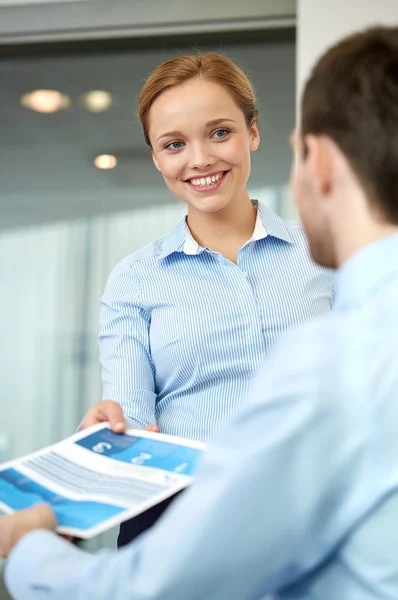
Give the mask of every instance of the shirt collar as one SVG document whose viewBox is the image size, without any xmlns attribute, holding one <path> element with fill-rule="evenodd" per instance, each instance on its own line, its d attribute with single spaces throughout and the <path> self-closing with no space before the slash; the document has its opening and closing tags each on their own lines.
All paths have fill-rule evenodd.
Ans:
<svg viewBox="0 0 398 600">
<path fill-rule="evenodd" d="M 289 243 L 293 242 L 290 234 L 283 219 L 271 211 L 258 201 L 252 201 L 257 208 L 257 216 L 254 231 L 251 240 L 257 241 L 269 236 L 275 237 Z M 185 217 L 179 224 L 172 234 L 165 239 L 161 253 L 158 256 L 159 260 L 165 258 L 175 252 L 183 252 L 188 255 L 193 255 L 198 254 L 204 250 L 196 241 L 193 237 L 190 231 Z"/>
<path fill-rule="evenodd" d="M 374 294 L 382 286 L 390 280 L 398 277 L 398 233 L 381 239 L 359 250 L 340 267 L 336 275 L 336 294 L 333 309 L 343 311 L 363 303 L 366 299 Z"/>
<path fill-rule="evenodd" d="M 179 224 L 175 230 L 164 240 L 162 249 L 158 257 L 159 261 L 160 260 L 167 257 L 175 252 L 183 252 L 188 228 L 185 217 Z"/>
<path fill-rule="evenodd" d="M 257 240 L 267 236 L 268 235 L 279 239 L 288 243 L 293 243 L 293 240 L 284 220 L 261 203 L 257 201 L 253 201 L 253 205 L 257 206 L 258 212 L 255 230 L 254 231 L 253 238 Z M 257 225 L 260 229 L 260 222 L 265 233 L 266 234 L 259 237 L 255 237 L 256 235 Z"/>
</svg>

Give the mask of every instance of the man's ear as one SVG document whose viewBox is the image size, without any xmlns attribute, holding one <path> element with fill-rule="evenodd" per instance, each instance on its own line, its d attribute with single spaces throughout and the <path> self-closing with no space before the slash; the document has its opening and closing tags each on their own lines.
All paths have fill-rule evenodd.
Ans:
<svg viewBox="0 0 398 600">
<path fill-rule="evenodd" d="M 303 158 L 310 177 L 322 196 L 327 196 L 332 188 L 333 164 L 334 145 L 328 137 L 324 136 L 306 135 L 303 140 Z"/>
</svg>

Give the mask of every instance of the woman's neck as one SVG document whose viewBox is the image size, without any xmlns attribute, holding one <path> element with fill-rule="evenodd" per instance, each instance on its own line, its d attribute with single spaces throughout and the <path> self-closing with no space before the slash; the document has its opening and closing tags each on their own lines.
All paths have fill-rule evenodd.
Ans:
<svg viewBox="0 0 398 600">
<path fill-rule="evenodd" d="M 218 252 L 234 262 L 236 262 L 236 257 L 239 250 L 252 236 L 254 231 L 257 215 L 257 211 L 246 191 L 246 196 L 233 201 L 223 210 L 211 213 L 204 213 L 195 210 L 189 207 L 187 222 L 192 235 L 200 246 Z"/>
</svg>

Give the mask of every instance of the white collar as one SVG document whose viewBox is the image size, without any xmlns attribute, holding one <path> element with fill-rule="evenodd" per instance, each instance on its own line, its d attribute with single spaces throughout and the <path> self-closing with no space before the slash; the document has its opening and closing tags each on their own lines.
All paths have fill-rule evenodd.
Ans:
<svg viewBox="0 0 398 600">
<path fill-rule="evenodd" d="M 183 250 L 186 255 L 194 255 L 199 253 L 203 249 L 194 238 L 187 224 L 186 227 L 186 236 L 184 244 Z M 266 237 L 268 234 L 264 226 L 259 210 L 257 210 L 257 214 L 255 226 L 252 236 L 248 242 L 253 241 L 257 241 Z"/>
</svg>

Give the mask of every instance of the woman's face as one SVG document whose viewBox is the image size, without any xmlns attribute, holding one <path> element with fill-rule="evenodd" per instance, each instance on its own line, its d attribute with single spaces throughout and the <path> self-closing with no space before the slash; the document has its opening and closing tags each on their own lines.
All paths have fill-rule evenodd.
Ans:
<svg viewBox="0 0 398 600">
<path fill-rule="evenodd" d="M 158 97 L 151 107 L 149 115 L 149 135 L 152 147 L 155 166 L 162 174 L 168 188 L 177 198 L 188 204 L 191 209 L 203 212 L 214 212 L 222 210 L 235 201 L 246 195 L 246 185 L 250 172 L 250 153 L 259 147 L 259 134 L 255 122 L 249 128 L 242 112 L 226 89 L 216 83 L 197 78 L 166 91 Z"/>
</svg>

